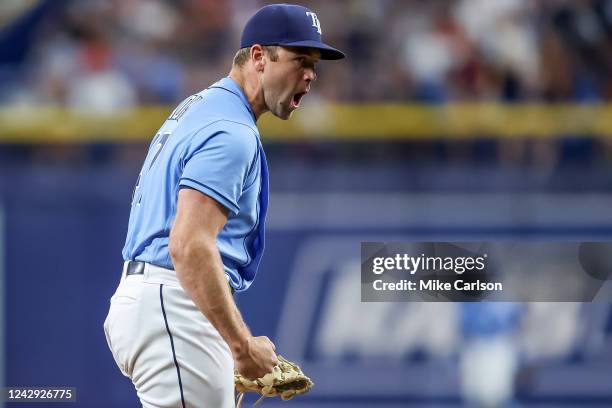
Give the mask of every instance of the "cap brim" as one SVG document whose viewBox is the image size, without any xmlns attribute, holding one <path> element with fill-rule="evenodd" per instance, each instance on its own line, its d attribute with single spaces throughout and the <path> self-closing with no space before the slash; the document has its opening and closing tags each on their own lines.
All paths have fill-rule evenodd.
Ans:
<svg viewBox="0 0 612 408">
<path fill-rule="evenodd" d="M 346 56 L 344 53 L 324 43 L 311 40 L 307 40 L 301 41 L 279 44 L 279 45 L 288 46 L 302 47 L 315 48 L 320 50 L 322 60 L 337 60 L 345 58 Z"/>
</svg>

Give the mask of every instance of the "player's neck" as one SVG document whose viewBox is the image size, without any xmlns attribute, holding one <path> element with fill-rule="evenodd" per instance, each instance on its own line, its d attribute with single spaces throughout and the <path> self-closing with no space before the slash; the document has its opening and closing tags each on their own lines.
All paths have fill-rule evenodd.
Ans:
<svg viewBox="0 0 612 408">
<path fill-rule="evenodd" d="M 257 121 L 263 113 L 268 111 L 265 104 L 263 93 L 261 86 L 254 75 L 250 75 L 243 70 L 233 67 L 229 74 L 229 77 L 236 81 L 245 94 Z"/>
</svg>

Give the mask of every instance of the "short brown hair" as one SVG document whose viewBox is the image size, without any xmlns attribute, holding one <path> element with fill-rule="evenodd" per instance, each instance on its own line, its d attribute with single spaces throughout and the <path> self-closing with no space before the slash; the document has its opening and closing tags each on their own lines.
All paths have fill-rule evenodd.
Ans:
<svg viewBox="0 0 612 408">
<path fill-rule="evenodd" d="M 235 55 L 233 61 L 233 65 L 237 67 L 242 67 L 248 60 L 250 56 L 250 47 L 245 47 L 238 50 Z M 263 46 L 263 50 L 269 54 L 272 61 L 278 61 L 278 46 Z"/>
</svg>

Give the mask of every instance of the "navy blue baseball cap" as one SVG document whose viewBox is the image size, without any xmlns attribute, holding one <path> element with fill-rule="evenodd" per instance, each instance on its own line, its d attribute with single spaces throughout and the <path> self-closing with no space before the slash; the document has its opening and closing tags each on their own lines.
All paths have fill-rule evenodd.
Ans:
<svg viewBox="0 0 612 408">
<path fill-rule="evenodd" d="M 299 5 L 285 4 L 272 4 L 262 8 L 253 15 L 246 24 L 241 37 L 241 48 L 249 47 L 255 44 L 306 47 L 320 49 L 322 60 L 335 60 L 344 58 L 345 54 L 321 41 L 321 27 L 320 22 L 316 14 L 307 8 Z"/>
</svg>

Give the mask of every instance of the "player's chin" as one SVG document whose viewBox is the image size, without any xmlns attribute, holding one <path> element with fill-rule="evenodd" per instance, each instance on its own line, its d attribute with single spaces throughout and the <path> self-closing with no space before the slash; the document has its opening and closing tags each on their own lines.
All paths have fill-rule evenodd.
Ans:
<svg viewBox="0 0 612 408">
<path fill-rule="evenodd" d="M 285 120 L 286 120 L 290 119 L 295 109 L 290 106 L 279 106 L 278 108 L 273 114 L 280 119 Z"/>
</svg>

